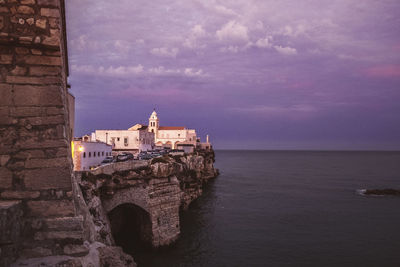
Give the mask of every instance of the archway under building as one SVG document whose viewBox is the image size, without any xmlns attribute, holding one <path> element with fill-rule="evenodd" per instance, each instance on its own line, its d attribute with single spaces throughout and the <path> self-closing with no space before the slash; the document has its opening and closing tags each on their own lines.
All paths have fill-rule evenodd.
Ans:
<svg viewBox="0 0 400 267">
<path fill-rule="evenodd" d="M 112 235 L 116 245 L 122 247 L 125 252 L 132 255 L 148 250 L 151 246 L 153 236 L 152 231 L 152 224 L 149 213 L 139 206 L 129 203 L 125 203 L 114 208 L 107 214 L 110 222 Z"/>
<path fill-rule="evenodd" d="M 174 144 L 173 148 L 176 149 L 177 149 L 177 145 L 181 142 L 177 141 L 174 143 Z"/>
<path fill-rule="evenodd" d="M 159 140 L 156 144 L 157 147 L 163 147 L 163 143 L 160 141 Z"/>
<path fill-rule="evenodd" d="M 164 147 L 167 147 L 172 149 L 173 147 L 172 142 L 168 141 L 164 144 Z"/>
</svg>

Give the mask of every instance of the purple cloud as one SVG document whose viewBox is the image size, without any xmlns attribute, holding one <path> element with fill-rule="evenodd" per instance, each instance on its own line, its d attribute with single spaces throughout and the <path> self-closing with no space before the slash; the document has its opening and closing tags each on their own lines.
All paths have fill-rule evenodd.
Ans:
<svg viewBox="0 0 400 267">
<path fill-rule="evenodd" d="M 400 104 L 400 79 L 400 38 L 398 34 L 400 3 L 394 0 L 372 1 L 325 0 L 239 1 L 218 0 L 165 1 L 123 0 L 116 2 L 93 0 L 82 1 L 70 0 L 67 5 L 69 57 L 71 69 L 70 82 L 77 101 L 77 134 L 83 134 L 97 128 L 127 128 L 137 122 L 145 123 L 153 107 L 157 107 L 166 124 L 196 127 L 201 135 L 211 134 L 216 147 L 269 148 L 311 148 L 400 149 Z"/>
</svg>

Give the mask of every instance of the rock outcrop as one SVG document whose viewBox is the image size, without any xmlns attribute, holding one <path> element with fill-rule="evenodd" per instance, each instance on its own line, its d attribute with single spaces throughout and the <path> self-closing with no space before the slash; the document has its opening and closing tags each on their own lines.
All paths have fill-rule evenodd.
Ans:
<svg viewBox="0 0 400 267">
<path fill-rule="evenodd" d="M 400 190 L 394 189 L 365 189 L 367 190 L 362 190 L 362 192 L 360 192 L 364 195 L 379 196 L 400 196 Z"/>
</svg>

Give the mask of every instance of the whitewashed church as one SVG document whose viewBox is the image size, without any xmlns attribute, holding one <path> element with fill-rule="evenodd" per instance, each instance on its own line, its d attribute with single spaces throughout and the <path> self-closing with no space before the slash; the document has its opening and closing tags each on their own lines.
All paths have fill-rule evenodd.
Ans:
<svg viewBox="0 0 400 267">
<path fill-rule="evenodd" d="M 157 147 L 170 147 L 173 149 L 177 148 L 178 144 L 183 145 L 191 145 L 196 146 L 197 139 L 197 135 L 195 129 L 187 129 L 186 127 L 166 126 L 160 126 L 160 121 L 157 114 L 155 110 L 154 110 L 149 118 L 148 131 L 154 133 L 154 142 Z"/>
</svg>

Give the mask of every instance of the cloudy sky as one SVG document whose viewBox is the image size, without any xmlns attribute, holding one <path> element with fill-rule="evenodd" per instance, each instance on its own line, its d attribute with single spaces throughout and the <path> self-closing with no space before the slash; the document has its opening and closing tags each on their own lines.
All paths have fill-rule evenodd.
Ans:
<svg viewBox="0 0 400 267">
<path fill-rule="evenodd" d="M 138 122 L 145 123 L 155 106 L 163 126 L 185 126 L 196 129 L 202 137 L 209 133 L 216 148 L 281 149 L 400 149 L 400 2 L 396 0 L 203 0 L 120 0 L 116 1 L 94 0 L 67 0 L 67 23 L 70 69 L 69 81 L 76 99 L 76 136 L 98 129 L 126 129 Z"/>
</svg>

